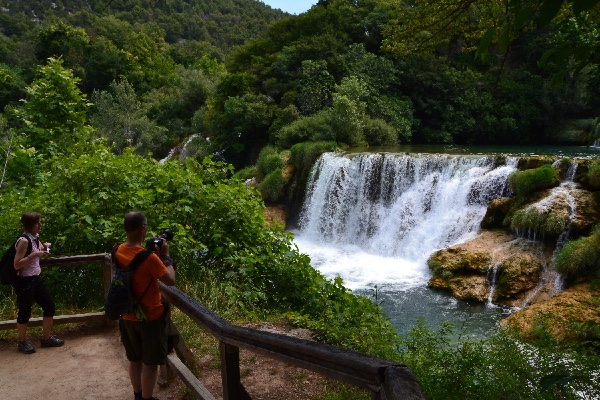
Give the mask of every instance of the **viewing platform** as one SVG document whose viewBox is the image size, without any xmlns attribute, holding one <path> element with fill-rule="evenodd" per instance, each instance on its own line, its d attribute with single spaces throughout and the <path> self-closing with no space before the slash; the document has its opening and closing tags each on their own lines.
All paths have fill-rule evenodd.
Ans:
<svg viewBox="0 0 600 400">
<path fill-rule="evenodd" d="M 401 364 L 354 351 L 291 336 L 234 325 L 226 321 L 175 287 L 159 284 L 163 299 L 188 317 L 191 324 L 196 324 L 214 337 L 218 343 L 221 383 L 218 394 L 207 390 L 202 376 L 198 377 L 190 370 L 197 370 L 198 361 L 169 317 L 167 331 L 179 337 L 173 353 L 168 356 L 167 365 L 161 368 L 159 382 L 155 395 L 162 400 L 175 398 L 177 391 L 169 392 L 170 388 L 177 387 L 172 383 L 177 377 L 197 399 L 249 400 L 272 397 L 251 396 L 245 387 L 240 366 L 240 349 L 335 380 L 345 382 L 371 392 L 371 399 L 390 400 L 398 399 L 411 400 L 424 399 L 416 378 L 409 368 Z M 66 342 L 62 348 L 41 348 L 34 329 L 30 330 L 32 342 L 37 349 L 36 353 L 25 355 L 16 351 L 16 341 L 0 341 L 0 399 L 127 399 L 133 397 L 127 370 L 127 363 L 115 323 L 106 319 L 101 313 L 55 316 L 55 331 L 61 324 L 89 323 L 89 329 L 73 330 L 73 335 L 62 336 Z M 110 254 L 91 255 L 43 259 L 41 267 L 99 264 L 103 265 L 104 287 L 106 294 L 112 277 Z M 16 329 L 16 321 L 0 321 L 0 330 Z M 32 327 L 41 325 L 41 317 L 29 322 Z M 310 397 L 293 396 L 288 399 L 302 399 Z M 288 388 L 287 394 L 293 393 L 292 388 Z"/>
</svg>

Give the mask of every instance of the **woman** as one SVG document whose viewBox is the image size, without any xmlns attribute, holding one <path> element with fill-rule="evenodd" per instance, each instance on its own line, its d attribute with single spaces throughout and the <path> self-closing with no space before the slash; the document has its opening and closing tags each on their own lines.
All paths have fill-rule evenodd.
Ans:
<svg viewBox="0 0 600 400">
<path fill-rule="evenodd" d="M 21 216 L 21 222 L 25 231 L 18 239 L 16 243 L 16 252 L 14 262 L 14 267 L 17 271 L 17 278 L 13 285 L 17 296 L 18 307 L 17 326 L 19 337 L 18 350 L 26 354 L 30 354 L 35 352 L 33 345 L 28 341 L 26 336 L 27 324 L 30 318 L 34 300 L 43 309 L 43 333 L 41 341 L 41 347 L 61 347 L 64 342 L 51 334 L 55 309 L 54 302 L 48 290 L 41 279 L 40 275 L 41 271 L 40 262 L 40 257 L 47 257 L 49 253 L 50 243 L 40 243 L 39 236 L 42 225 L 41 214 L 34 212 L 27 212 Z M 31 252 L 27 251 L 31 242 Z"/>
</svg>

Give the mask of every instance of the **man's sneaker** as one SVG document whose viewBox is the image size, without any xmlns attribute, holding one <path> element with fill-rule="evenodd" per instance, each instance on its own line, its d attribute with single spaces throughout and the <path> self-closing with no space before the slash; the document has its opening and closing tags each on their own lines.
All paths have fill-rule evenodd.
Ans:
<svg viewBox="0 0 600 400">
<path fill-rule="evenodd" d="M 27 340 L 18 343 L 18 350 L 23 353 L 26 354 L 30 354 L 35 353 L 36 350 L 35 349 L 31 343 Z"/>
<path fill-rule="evenodd" d="M 59 347 L 64 345 L 64 340 L 59 339 L 55 336 L 51 335 L 48 339 L 41 339 L 41 346 L 42 348 L 49 347 Z"/>
</svg>

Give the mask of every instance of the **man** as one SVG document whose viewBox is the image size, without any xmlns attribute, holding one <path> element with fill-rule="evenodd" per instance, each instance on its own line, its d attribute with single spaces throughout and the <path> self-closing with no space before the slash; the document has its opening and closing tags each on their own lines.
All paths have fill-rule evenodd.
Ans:
<svg viewBox="0 0 600 400">
<path fill-rule="evenodd" d="M 142 313 L 128 314 L 123 315 L 119 322 L 121 333 L 121 339 L 126 351 L 126 355 L 129 362 L 129 374 L 134 393 L 134 400 L 155 400 L 153 393 L 158 376 L 158 366 L 166 363 L 167 347 L 165 313 L 165 308 L 162 303 L 159 289 L 158 280 L 169 286 L 175 285 L 175 273 L 172 261 L 169 256 L 168 242 L 162 238 L 162 245 L 155 248 L 155 253 L 151 254 L 137 269 L 133 275 L 131 284 L 132 292 L 140 305 Z M 115 259 L 120 268 L 124 268 L 130 263 L 136 254 L 145 249 L 142 245 L 147 232 L 147 219 L 142 211 L 131 211 L 125 215 L 124 224 L 127 240 L 119 246 L 115 254 Z"/>
</svg>

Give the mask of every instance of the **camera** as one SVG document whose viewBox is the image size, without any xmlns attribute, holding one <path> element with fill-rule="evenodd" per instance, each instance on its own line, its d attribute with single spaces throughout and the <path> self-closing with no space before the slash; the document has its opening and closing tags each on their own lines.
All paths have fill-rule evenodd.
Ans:
<svg viewBox="0 0 600 400">
<path fill-rule="evenodd" d="M 174 236 L 173 232 L 169 229 L 165 229 L 162 234 L 157 237 L 153 237 L 147 240 L 146 247 L 148 250 L 155 251 L 155 246 L 161 247 L 163 242 L 162 240 L 163 238 L 167 240 L 168 241 L 172 240 Z"/>
</svg>

